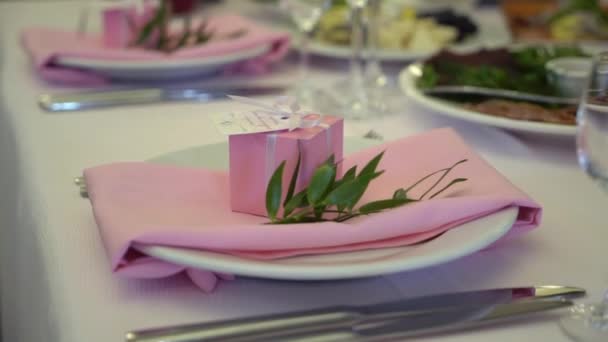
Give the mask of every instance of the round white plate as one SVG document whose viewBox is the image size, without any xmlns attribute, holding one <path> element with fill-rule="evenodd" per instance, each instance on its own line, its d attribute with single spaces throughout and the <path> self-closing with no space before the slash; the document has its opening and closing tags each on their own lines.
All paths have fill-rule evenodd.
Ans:
<svg viewBox="0 0 608 342">
<path fill-rule="evenodd" d="M 102 75 L 115 79 L 142 80 L 162 80 L 209 75 L 217 72 L 228 65 L 260 56 L 268 52 L 271 47 L 270 45 L 262 45 L 232 53 L 201 58 L 189 58 L 154 60 L 118 60 L 100 59 L 76 57 L 59 57 L 56 63 L 61 66 L 89 70 Z"/>
<path fill-rule="evenodd" d="M 460 10 L 457 5 L 453 10 L 468 14 L 478 27 L 478 32 L 474 35 L 466 39 L 462 42 L 451 45 L 448 49 L 460 52 L 473 52 L 483 48 L 495 47 L 507 45 L 511 42 L 511 34 L 502 15 L 489 11 L 468 11 Z M 429 57 L 438 51 L 421 51 L 402 49 L 378 49 L 376 52 L 378 60 L 390 62 L 412 61 Z M 335 58 L 349 58 L 353 55 L 350 47 L 330 44 L 312 40 L 309 45 L 310 53 L 321 56 Z M 300 48 L 294 43 L 295 50 Z M 446 8 L 446 6 L 437 6 L 441 8 Z M 364 55 L 369 54 L 364 51 Z"/>
<path fill-rule="evenodd" d="M 273 260 L 256 260 L 207 251 L 163 246 L 139 245 L 135 247 L 144 253 L 177 264 L 211 271 L 263 278 L 301 280 L 321 280 L 359 278 L 422 268 L 447 262 L 475 252 L 493 243 L 509 231 L 515 221 L 518 212 L 517 208 L 509 208 L 496 213 L 459 226 L 428 242 L 411 246 L 376 249 L 352 252 L 299 256 Z M 228 166 L 228 143 L 221 143 L 192 148 L 163 155 L 149 161 L 183 166 L 194 166 L 225 170 Z M 345 149 L 347 153 L 362 149 L 376 143 L 371 140 L 345 138 Z"/>
<path fill-rule="evenodd" d="M 549 123 L 536 122 L 519 120 L 497 117 L 469 110 L 459 106 L 451 102 L 434 97 L 426 95 L 418 89 L 415 83 L 418 75 L 420 74 L 420 64 L 412 64 L 401 71 L 399 77 L 399 83 L 400 87 L 407 97 L 420 106 L 438 114 L 460 119 L 484 125 L 516 131 L 535 133 L 540 133 L 548 135 L 569 136 L 575 136 L 576 132 L 576 127 L 572 126 Z"/>
</svg>

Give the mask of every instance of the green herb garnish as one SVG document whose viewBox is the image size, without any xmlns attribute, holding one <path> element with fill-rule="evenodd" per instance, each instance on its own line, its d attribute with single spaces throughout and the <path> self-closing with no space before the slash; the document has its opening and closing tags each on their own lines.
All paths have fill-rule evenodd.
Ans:
<svg viewBox="0 0 608 342">
<path fill-rule="evenodd" d="M 575 46 L 559 46 L 555 47 L 533 46 L 514 51 L 504 52 L 504 57 L 498 62 L 483 62 L 475 63 L 471 62 L 465 63 L 448 54 L 433 59 L 424 65 L 421 76 L 417 81 L 417 86 L 422 89 L 428 89 L 438 85 L 455 85 L 514 90 L 533 94 L 559 96 L 558 92 L 554 85 L 549 82 L 546 75 L 545 64 L 552 59 L 563 57 L 582 57 L 587 56 L 581 49 Z"/>
<path fill-rule="evenodd" d="M 278 217 L 283 192 L 282 185 L 285 161 L 280 164 L 271 177 L 266 190 L 266 210 L 272 224 L 282 224 L 329 221 L 343 222 L 358 216 L 371 214 L 398 207 L 423 200 L 427 195 L 430 200 L 459 182 L 466 182 L 467 178 L 455 178 L 438 190 L 432 191 L 442 183 L 449 173 L 458 165 L 467 161 L 466 159 L 461 160 L 449 167 L 434 172 L 422 178 L 409 187 L 396 189 L 391 198 L 369 202 L 357 207 L 359 201 L 372 181 L 382 175 L 384 171 L 377 171 L 378 166 L 384 154 L 384 152 L 377 155 L 364 166 L 358 174 L 356 166 L 350 167 L 340 180 L 336 178 L 337 163 L 332 156 L 315 170 L 308 187 L 294 194 L 300 167 L 300 155 L 298 161 L 289 183 L 289 188 L 282 204 L 283 208 L 283 217 Z M 440 175 L 430 188 L 417 198 L 410 197 L 408 193 L 419 184 L 435 175 Z"/>
</svg>

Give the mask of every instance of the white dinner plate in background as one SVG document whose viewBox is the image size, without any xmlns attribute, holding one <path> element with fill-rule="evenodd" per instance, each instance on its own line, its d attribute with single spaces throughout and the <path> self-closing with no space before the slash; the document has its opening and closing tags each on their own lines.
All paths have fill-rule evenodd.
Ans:
<svg viewBox="0 0 608 342">
<path fill-rule="evenodd" d="M 121 60 L 99 59 L 79 57 L 70 57 L 64 56 L 57 58 L 56 65 L 87 70 L 113 79 L 130 80 L 168 80 L 184 78 L 191 78 L 197 76 L 211 75 L 232 64 L 240 62 L 263 55 L 271 49 L 271 45 L 267 44 L 231 53 L 216 56 L 192 58 L 177 58 L 173 59 L 169 58 L 160 60 Z"/>
</svg>

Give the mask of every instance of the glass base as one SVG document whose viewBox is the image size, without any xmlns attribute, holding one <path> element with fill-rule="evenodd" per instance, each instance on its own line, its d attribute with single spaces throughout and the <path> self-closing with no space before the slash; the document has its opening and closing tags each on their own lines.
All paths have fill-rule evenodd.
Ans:
<svg viewBox="0 0 608 342">
<path fill-rule="evenodd" d="M 569 313 L 560 320 L 560 325 L 564 332 L 574 341 L 589 342 L 604 342 L 608 341 L 608 303 L 586 303 L 576 305 L 571 308 Z"/>
<path fill-rule="evenodd" d="M 377 86 L 359 85 L 349 79 L 338 82 L 328 91 L 328 95 L 333 100 L 329 102 L 332 108 L 325 108 L 333 114 L 342 116 L 346 118 L 359 120 L 362 119 L 373 118 L 387 115 L 395 112 L 391 104 L 391 100 L 387 86 Z"/>
</svg>

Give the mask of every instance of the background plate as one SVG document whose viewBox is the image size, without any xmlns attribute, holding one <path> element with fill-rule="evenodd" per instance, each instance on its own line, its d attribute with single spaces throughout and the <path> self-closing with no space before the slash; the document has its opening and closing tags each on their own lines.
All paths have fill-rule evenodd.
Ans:
<svg viewBox="0 0 608 342">
<path fill-rule="evenodd" d="M 62 57 L 58 58 L 56 63 L 61 66 L 89 70 L 94 72 L 114 79 L 137 80 L 154 80 L 188 78 L 212 74 L 231 64 L 244 61 L 265 54 L 272 47 L 269 45 L 262 45 L 232 53 L 200 58 L 188 58 L 153 60 L 115 60 L 72 57 Z"/>
<path fill-rule="evenodd" d="M 475 252 L 493 243 L 509 231 L 515 221 L 518 212 L 517 208 L 508 208 L 496 213 L 459 226 L 428 242 L 410 246 L 366 250 L 362 251 L 300 256 L 271 260 L 255 260 L 219 253 L 190 249 L 161 246 L 139 245 L 135 247 L 144 253 L 174 263 L 206 270 L 248 276 L 276 279 L 307 280 L 321 280 L 359 278 L 422 268 L 446 262 Z M 228 147 L 226 143 L 191 148 L 163 155 L 149 161 L 174 165 L 204 167 L 215 169 L 228 169 Z M 351 138 L 345 138 L 345 152 L 349 153 L 368 147 L 376 142 L 370 140 Z"/>
<path fill-rule="evenodd" d="M 420 70 L 420 64 L 413 64 L 403 69 L 399 76 L 399 83 L 400 87 L 407 97 L 412 100 L 418 105 L 435 113 L 468 121 L 489 126 L 524 132 L 539 133 L 548 135 L 569 136 L 575 136 L 576 132 L 576 126 L 572 126 L 548 123 L 519 120 L 497 117 L 469 110 L 448 101 L 426 95 L 417 88 L 415 82 L 417 78 L 415 70 Z"/>
</svg>

